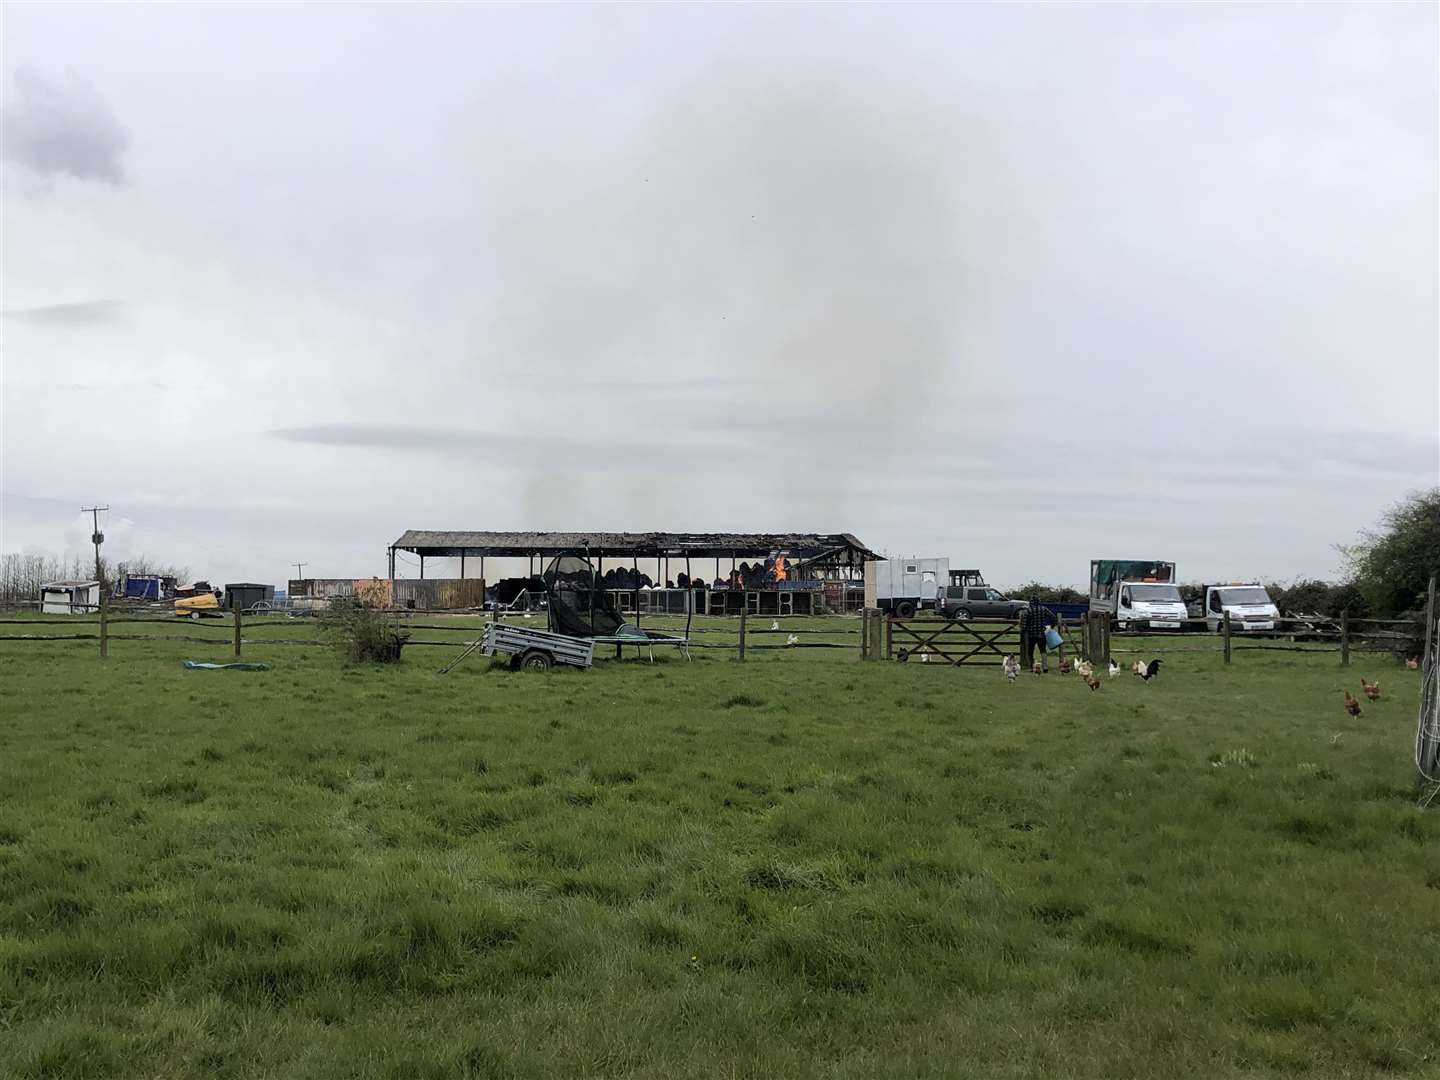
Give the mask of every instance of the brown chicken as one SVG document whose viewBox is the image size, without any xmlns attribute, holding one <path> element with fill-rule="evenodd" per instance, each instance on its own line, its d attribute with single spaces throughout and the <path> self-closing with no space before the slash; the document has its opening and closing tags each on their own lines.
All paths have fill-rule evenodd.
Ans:
<svg viewBox="0 0 1440 1080">
<path fill-rule="evenodd" d="M 1344 689 L 1344 704 L 1347 712 L 1353 717 L 1358 717 L 1362 715 L 1360 705 L 1357 699 L 1352 696 L 1348 689 Z"/>
<path fill-rule="evenodd" d="M 1032 664 L 1032 670 L 1033 674 L 1038 675 L 1042 674 L 1043 670 L 1042 663 L 1037 661 Z"/>
<path fill-rule="evenodd" d="M 1406 668 L 1410 670 L 1418 670 L 1420 667 L 1418 657 L 1410 657 L 1405 660 Z"/>
<path fill-rule="evenodd" d="M 1072 660 L 1063 657 L 1059 662 L 1059 672 L 1062 674 L 1068 674 L 1072 672 L 1074 666 Z"/>
<path fill-rule="evenodd" d="M 1372 702 L 1378 701 L 1381 696 L 1381 690 L 1378 681 L 1373 683 L 1368 682 L 1362 677 L 1360 680 L 1363 694 Z"/>
<path fill-rule="evenodd" d="M 1086 684 L 1092 692 L 1096 690 L 1100 687 L 1100 680 L 1092 674 L 1084 675 L 1084 680 Z"/>
</svg>

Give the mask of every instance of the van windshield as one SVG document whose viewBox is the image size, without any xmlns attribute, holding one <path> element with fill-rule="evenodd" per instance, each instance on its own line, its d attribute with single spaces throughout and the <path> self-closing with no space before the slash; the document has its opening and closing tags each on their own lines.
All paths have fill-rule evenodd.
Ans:
<svg viewBox="0 0 1440 1080">
<path fill-rule="evenodd" d="M 1244 587 L 1240 588 L 1228 588 L 1219 590 L 1222 603 L 1227 605 L 1270 604 L 1271 600 L 1263 587 Z"/>
<path fill-rule="evenodd" d="M 1173 585 L 1153 584 L 1135 584 L 1130 586 L 1133 601 L 1144 603 L 1169 602 L 1181 602 L 1181 597 L 1177 587 Z"/>
</svg>

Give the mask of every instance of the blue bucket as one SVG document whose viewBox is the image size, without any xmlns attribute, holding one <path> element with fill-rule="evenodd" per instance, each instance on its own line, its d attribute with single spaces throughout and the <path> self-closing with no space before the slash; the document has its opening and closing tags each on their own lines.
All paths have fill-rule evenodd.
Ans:
<svg viewBox="0 0 1440 1080">
<path fill-rule="evenodd" d="M 1062 643 L 1062 639 L 1060 634 L 1054 627 L 1046 628 L 1045 635 L 1045 641 L 1047 649 L 1058 649 Z"/>
</svg>

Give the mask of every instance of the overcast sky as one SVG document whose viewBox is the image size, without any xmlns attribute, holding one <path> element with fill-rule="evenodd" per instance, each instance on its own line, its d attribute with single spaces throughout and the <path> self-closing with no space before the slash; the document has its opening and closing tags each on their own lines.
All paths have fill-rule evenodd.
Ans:
<svg viewBox="0 0 1440 1080">
<path fill-rule="evenodd" d="M 1335 549 L 1407 492 L 1440 479 L 1440 369 L 1437 365 L 1437 9 L 1436 5 L 536 6 L 29 6 L 3 6 L 3 550 L 85 550 L 90 501 L 109 503 L 109 555 L 151 554 L 218 581 L 283 581 L 303 559 L 308 577 L 385 574 L 385 547 L 406 529 L 844 530 L 891 554 L 945 555 L 998 583 L 1085 581 L 1091 557 L 1169 558 L 1187 579 L 1335 574 Z"/>
</svg>

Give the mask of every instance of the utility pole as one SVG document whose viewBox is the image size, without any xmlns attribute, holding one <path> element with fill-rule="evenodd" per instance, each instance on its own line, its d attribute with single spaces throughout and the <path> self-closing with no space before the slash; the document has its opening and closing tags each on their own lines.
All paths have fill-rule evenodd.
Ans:
<svg viewBox="0 0 1440 1080">
<path fill-rule="evenodd" d="M 82 508 L 82 512 L 92 512 L 92 521 L 93 527 L 91 539 L 95 549 L 95 577 L 102 587 L 101 591 L 103 597 L 104 591 L 104 582 L 102 572 L 100 548 L 104 541 L 104 536 L 98 526 L 98 512 L 107 512 L 110 508 L 106 506 L 93 506 L 95 507 Z"/>
<path fill-rule="evenodd" d="M 298 562 L 294 564 L 297 572 L 297 580 L 303 580 L 303 567 L 309 564 L 308 563 Z"/>
</svg>

